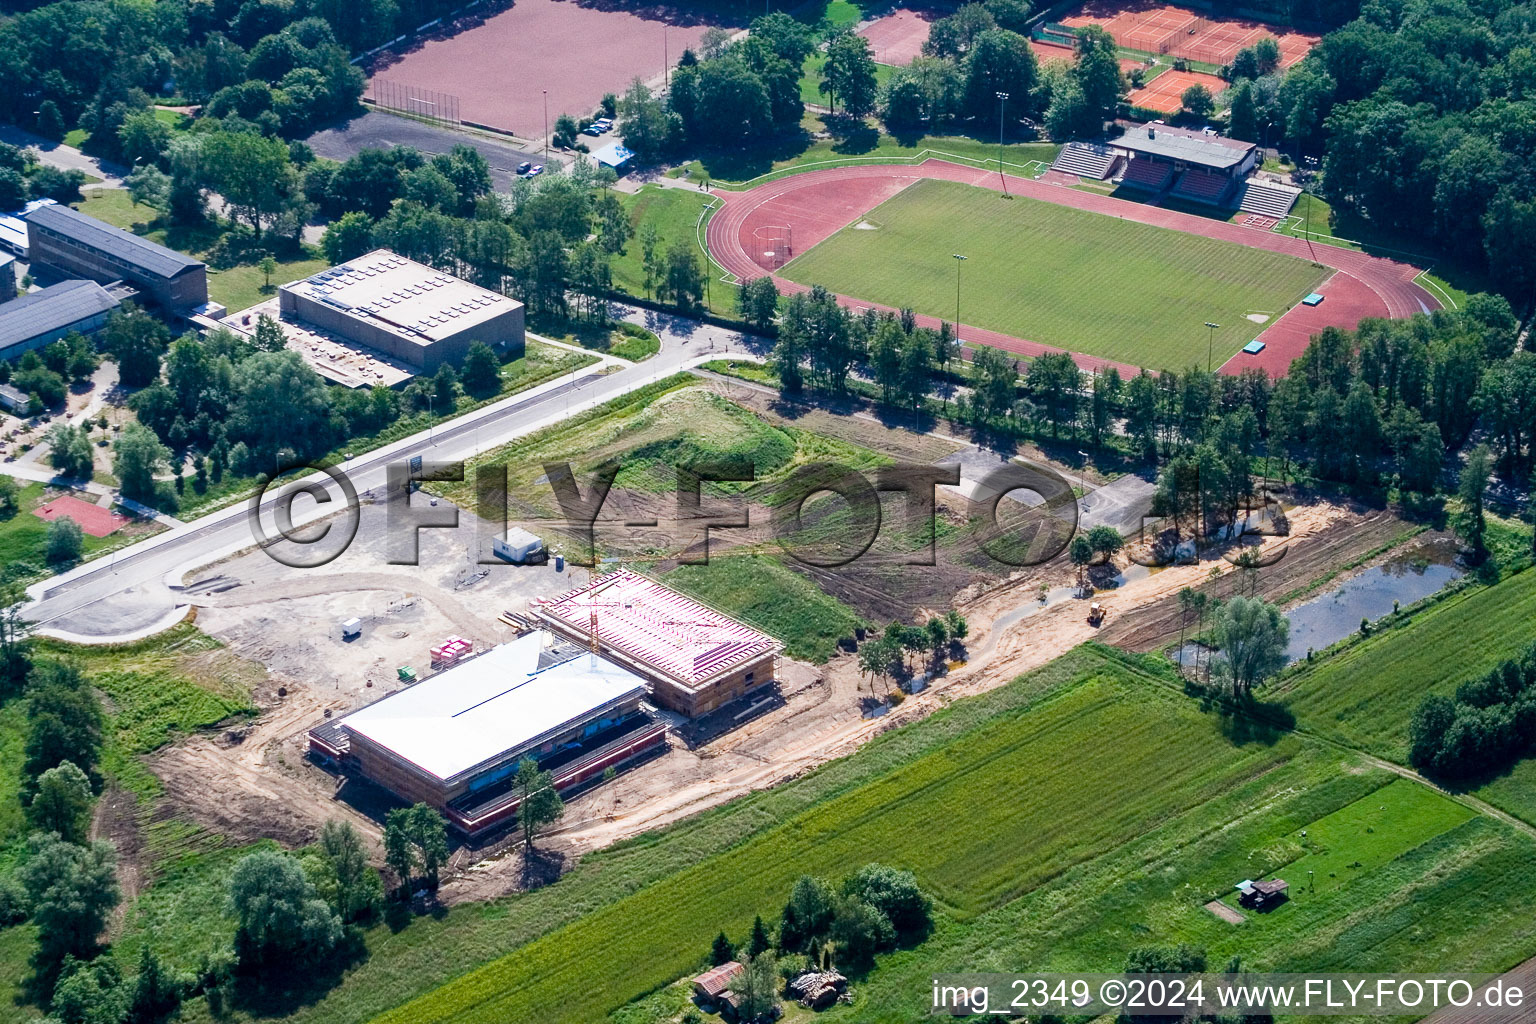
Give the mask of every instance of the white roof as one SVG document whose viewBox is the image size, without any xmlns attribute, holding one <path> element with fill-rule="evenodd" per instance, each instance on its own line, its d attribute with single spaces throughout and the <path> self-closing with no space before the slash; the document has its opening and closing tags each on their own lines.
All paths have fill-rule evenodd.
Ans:
<svg viewBox="0 0 1536 1024">
<path fill-rule="evenodd" d="M 281 287 L 352 315 L 375 323 L 418 343 L 440 340 L 481 325 L 521 305 L 514 300 L 385 250 L 377 250 L 302 280 Z"/>
<path fill-rule="evenodd" d="M 541 657 L 551 635 L 537 630 L 348 715 L 340 724 L 350 733 L 363 736 L 443 781 L 453 780 L 471 770 L 542 742 L 545 736 L 593 717 L 608 707 L 644 695 L 643 680 L 627 670 L 590 652 L 573 653 L 567 643 L 563 659 Z"/>
</svg>

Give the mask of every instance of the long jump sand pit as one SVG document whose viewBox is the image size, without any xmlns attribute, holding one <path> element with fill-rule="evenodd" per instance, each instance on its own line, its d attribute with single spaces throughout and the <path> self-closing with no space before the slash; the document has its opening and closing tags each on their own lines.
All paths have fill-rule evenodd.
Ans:
<svg viewBox="0 0 1536 1024">
<path fill-rule="evenodd" d="M 369 67 L 371 79 L 457 96 L 460 119 L 527 137 L 543 137 L 546 89 L 550 124 L 561 112 L 581 116 L 592 113 L 605 93 L 622 94 L 634 79 L 660 78 L 669 62 L 674 66 L 685 49 L 696 46 L 709 26 L 734 27 L 714 8 L 684 4 L 621 9 L 609 4 L 570 0 L 516 0 L 492 14 L 442 26 L 436 34 L 404 44 L 404 50 L 381 53 Z"/>
</svg>

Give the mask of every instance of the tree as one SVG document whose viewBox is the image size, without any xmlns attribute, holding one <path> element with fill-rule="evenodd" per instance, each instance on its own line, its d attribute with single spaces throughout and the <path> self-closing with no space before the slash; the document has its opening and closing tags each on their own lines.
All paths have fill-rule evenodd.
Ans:
<svg viewBox="0 0 1536 1024">
<path fill-rule="evenodd" d="M 58 106 L 53 99 L 45 99 L 40 104 L 38 110 L 38 118 L 36 128 L 39 135 L 54 141 L 61 141 L 66 133 L 66 128 Z"/>
<path fill-rule="evenodd" d="M 932 925 L 932 900 L 920 889 L 913 872 L 870 863 L 846 879 L 842 887 L 843 894 L 860 900 L 877 910 L 889 921 L 900 943 L 919 942 L 928 935 Z"/>
<path fill-rule="evenodd" d="M 159 441 L 154 432 L 140 424 L 127 424 L 113 443 L 113 471 L 119 481 L 122 495 L 132 500 L 150 502 L 154 500 L 156 491 L 154 476 L 167 465 L 171 456 L 170 450 Z"/>
<path fill-rule="evenodd" d="M 75 428 L 64 422 L 54 422 L 45 435 L 45 441 L 50 446 L 49 460 L 51 465 L 66 477 L 89 480 L 93 472 L 94 450 L 87 428 Z"/>
<path fill-rule="evenodd" d="M 20 692 L 32 669 L 32 641 L 31 624 L 23 615 L 21 610 L 26 594 L 14 583 L 0 584 L 0 700 L 9 699 Z M 9 481 L 15 486 L 10 477 L 0 477 L 0 484 Z"/>
<path fill-rule="evenodd" d="M 287 146 L 279 139 L 243 132 L 214 132 L 203 143 L 203 165 L 210 186 L 224 197 L 230 208 L 231 215 L 246 220 L 259 241 L 264 226 L 287 207 L 293 197 L 296 181 Z"/>
<path fill-rule="evenodd" d="M 873 110 L 877 92 L 874 59 L 867 39 L 854 33 L 845 33 L 836 37 L 828 45 L 819 90 L 828 96 L 830 105 L 835 113 L 838 100 L 842 101 L 844 115 L 861 119 Z"/>
<path fill-rule="evenodd" d="M 341 921 L 326 903 L 319 898 L 294 856 L 271 850 L 260 850 L 241 859 L 235 866 L 228 885 L 228 909 L 236 920 L 236 950 L 244 964 L 279 966 L 301 958 L 324 957 L 332 951 L 342 936 Z"/>
<path fill-rule="evenodd" d="M 383 835 L 383 842 L 385 862 L 399 880 L 398 892 L 401 898 L 407 898 L 411 891 L 411 874 L 417 862 L 417 853 L 410 834 L 410 814 L 407 808 L 394 808 L 389 811 Z"/>
<path fill-rule="evenodd" d="M 552 774 L 540 769 L 537 762 L 530 758 L 524 758 L 518 766 L 514 781 L 520 792 L 521 800 L 518 809 L 518 815 L 523 834 L 525 849 L 531 849 L 537 832 L 542 828 L 559 820 L 564 815 L 564 804 L 554 787 Z"/>
<path fill-rule="evenodd" d="M 252 338 L 255 349 L 259 352 L 278 352 L 286 349 L 286 337 L 280 322 L 274 317 L 265 313 L 258 314 L 256 326 Z"/>
<path fill-rule="evenodd" d="M 1461 506 L 1458 518 L 1458 528 L 1471 550 L 1475 560 L 1480 561 L 1487 556 L 1484 498 L 1491 474 L 1491 459 L 1489 450 L 1486 445 L 1479 445 L 1470 452 L 1458 479 L 1458 495 Z"/>
<path fill-rule="evenodd" d="M 48 524 L 45 541 L 45 556 L 48 563 L 54 567 L 78 562 L 82 556 L 84 547 L 83 533 L 79 524 L 71 516 L 62 516 Z"/>
<path fill-rule="evenodd" d="M 1072 564 L 1080 568 L 1085 567 L 1095 559 L 1095 551 L 1092 543 L 1086 535 L 1079 533 L 1074 536 L 1068 547 L 1068 556 Z"/>
<path fill-rule="evenodd" d="M 438 888 L 440 867 L 448 857 L 448 847 L 445 821 L 435 809 L 424 803 L 416 803 L 409 811 L 409 835 L 418 852 L 427 887 L 434 891 Z"/>
<path fill-rule="evenodd" d="M 271 289 L 271 275 L 277 271 L 277 262 L 274 256 L 270 253 L 266 253 L 258 260 L 258 267 L 264 275 L 264 289 Z"/>
<path fill-rule="evenodd" d="M 500 362 L 491 348 L 480 341 L 474 341 L 470 346 L 464 360 L 460 379 L 466 391 L 476 397 L 482 398 L 497 393 L 501 388 Z"/>
<path fill-rule="evenodd" d="M 711 948 L 710 958 L 712 966 L 719 966 L 734 960 L 736 955 L 734 947 L 722 930 L 713 940 Z"/>
<path fill-rule="evenodd" d="M 160 373 L 160 358 L 170 342 L 169 331 L 162 323 L 134 305 L 128 304 L 112 314 L 101 332 L 100 343 L 102 349 L 112 354 L 118 363 L 121 383 L 126 387 L 140 387 L 153 382 Z"/>
<path fill-rule="evenodd" d="M 738 299 L 738 307 L 743 319 L 762 331 L 767 331 L 771 329 L 775 321 L 780 294 L 774 281 L 770 276 L 764 275 L 759 277 L 746 279 L 741 282 Z"/>
<path fill-rule="evenodd" d="M 144 110 L 131 114 L 125 118 L 117 130 L 118 147 L 123 159 L 133 165 L 153 164 L 158 161 L 169 144 L 172 132 L 169 125 L 159 119 L 153 110 Z"/>
<path fill-rule="evenodd" d="M 328 261 L 333 264 L 339 264 L 363 255 L 372 249 L 374 223 L 366 213 L 354 210 L 344 214 L 328 226 L 321 240 L 321 246 Z"/>
<path fill-rule="evenodd" d="M 17 873 L 30 901 L 38 933 L 37 964 L 48 969 L 61 963 L 66 956 L 88 958 L 97 951 L 97 940 L 120 895 L 115 873 L 116 854 L 110 842 L 96 841 L 86 845 L 73 844 L 50 834 L 35 834 L 28 839 L 28 857 Z"/>
<path fill-rule="evenodd" d="M 765 924 L 760 915 L 754 918 L 752 929 L 745 949 L 746 955 L 750 958 L 756 957 L 772 949 L 772 942 Z"/>
<path fill-rule="evenodd" d="M 1234 698 L 1250 696 L 1254 688 L 1286 665 L 1290 623 L 1275 606 L 1259 599 L 1238 596 L 1226 601 L 1217 612 L 1214 628 L 1215 640 L 1223 655 L 1219 670 L 1223 677 L 1230 678 Z"/>
<path fill-rule="evenodd" d="M 732 986 L 740 998 L 740 1016 L 742 1020 L 753 1021 L 773 1014 L 778 1004 L 779 979 L 776 959 L 769 951 L 748 958 L 743 974 Z"/>
<path fill-rule="evenodd" d="M 90 780 L 75 764 L 67 760 L 41 774 L 37 782 L 35 794 L 27 810 L 27 819 L 32 828 L 39 832 L 57 834 L 66 841 L 79 844 L 86 840 L 93 797 Z"/>
<path fill-rule="evenodd" d="M 331 819 L 321 828 L 320 845 L 334 872 L 337 888 L 334 906 L 344 923 L 370 917 L 377 909 L 382 889 L 377 872 L 368 865 L 361 835 L 351 823 L 343 820 Z"/>
<path fill-rule="evenodd" d="M 1181 95 L 1180 101 L 1182 109 L 1191 116 L 1198 118 L 1208 117 L 1214 109 L 1214 100 L 1208 88 L 1201 84 L 1197 83 L 1186 88 Z"/>
<path fill-rule="evenodd" d="M 121 1024 L 127 1012 L 128 992 L 123 984 L 116 957 L 102 956 L 85 962 L 67 956 L 61 966 L 52 996 L 52 1017 L 64 1024 Z"/>
<path fill-rule="evenodd" d="M 1234 87 L 1230 95 L 1229 136 L 1233 138 L 1249 141 L 1258 141 L 1259 134 L 1258 115 L 1251 83 L 1244 81 Z"/>
<path fill-rule="evenodd" d="M 683 310 L 692 310 L 701 303 L 704 289 L 704 273 L 690 243 L 685 241 L 677 241 L 667 248 L 662 278 L 658 289 L 658 296 Z"/>
<path fill-rule="evenodd" d="M 1026 39 L 1016 33 L 1000 29 L 992 29 L 979 35 L 965 61 L 965 111 L 982 123 L 997 126 L 1000 111 L 996 92 L 1007 92 L 1018 109 L 1025 104 L 1038 82 L 1038 62 Z"/>
<path fill-rule="evenodd" d="M 1123 547 L 1124 542 L 1118 530 L 1111 526 L 1105 525 L 1099 525 L 1090 529 L 1086 536 L 1087 540 L 1095 554 L 1102 561 L 1106 561 Z"/>
<path fill-rule="evenodd" d="M 24 799 L 29 800 L 41 775 L 68 760 L 86 773 L 94 791 L 99 790 L 101 780 L 96 770 L 102 746 L 102 712 L 94 691 L 75 665 L 56 661 L 43 661 L 33 667 L 27 690 L 27 713 L 28 729 L 22 773 Z"/>
<path fill-rule="evenodd" d="M 800 952 L 807 951 L 829 934 L 834 915 L 834 892 L 823 880 L 804 874 L 795 882 L 781 917 L 780 938 L 780 950 Z"/>
<path fill-rule="evenodd" d="M 1126 80 L 1121 70 L 1118 45 L 1110 34 L 1098 26 L 1087 26 L 1078 30 L 1077 57 L 1069 78 L 1080 88 L 1089 119 L 1082 127 L 1090 134 L 1096 134 L 1102 130 L 1104 123 L 1115 118 L 1121 100 L 1127 92 Z"/>
<path fill-rule="evenodd" d="M 185 986 L 182 980 L 164 966 L 151 946 L 146 943 L 141 948 L 138 969 L 127 1011 L 127 1024 L 161 1024 L 175 1015 L 180 1007 Z"/>
</svg>

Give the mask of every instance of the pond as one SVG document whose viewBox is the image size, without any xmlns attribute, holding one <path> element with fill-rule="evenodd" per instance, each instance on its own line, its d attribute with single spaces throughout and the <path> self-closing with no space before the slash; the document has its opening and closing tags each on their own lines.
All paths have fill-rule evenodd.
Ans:
<svg viewBox="0 0 1536 1024">
<path fill-rule="evenodd" d="M 1360 573 L 1329 591 L 1293 608 L 1286 614 L 1290 621 L 1288 661 L 1292 663 L 1305 659 L 1308 650 L 1321 651 L 1357 631 L 1363 618 L 1374 621 L 1394 612 L 1394 601 L 1404 608 L 1433 594 L 1466 572 L 1456 564 L 1453 545 L 1433 542 L 1418 545 L 1382 564 Z M 1203 668 L 1210 652 L 1204 646 L 1191 642 L 1170 652 L 1169 657 L 1181 666 Z"/>
</svg>

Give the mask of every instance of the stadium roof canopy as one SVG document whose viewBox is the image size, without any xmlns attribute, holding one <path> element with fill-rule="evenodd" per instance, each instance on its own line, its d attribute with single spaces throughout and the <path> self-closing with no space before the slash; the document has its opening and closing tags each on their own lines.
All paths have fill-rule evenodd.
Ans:
<svg viewBox="0 0 1536 1024">
<path fill-rule="evenodd" d="M 348 732 L 363 736 L 446 783 L 515 751 L 530 749 L 564 731 L 569 723 L 592 718 L 644 695 L 646 691 L 642 679 L 611 661 L 561 642 L 548 650 L 549 634 L 536 630 L 387 697 L 346 717 L 341 723 Z"/>
<path fill-rule="evenodd" d="M 1127 129 L 1123 135 L 1111 141 L 1112 146 L 1140 155 L 1182 162 L 1218 170 L 1226 170 L 1240 163 L 1254 147 L 1253 143 L 1153 123 Z"/>
</svg>

